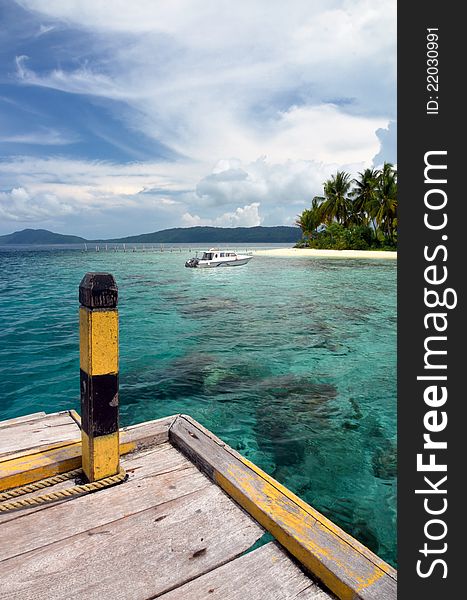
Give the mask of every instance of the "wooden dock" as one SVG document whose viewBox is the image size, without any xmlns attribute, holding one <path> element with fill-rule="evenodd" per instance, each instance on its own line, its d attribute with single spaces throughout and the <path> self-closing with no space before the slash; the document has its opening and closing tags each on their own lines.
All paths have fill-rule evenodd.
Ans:
<svg viewBox="0 0 467 600">
<path fill-rule="evenodd" d="M 282 599 L 325 600 L 331 598 L 396 599 L 396 571 L 346 533 L 187 416 L 177 415 L 119 430 L 121 464 L 129 475 L 128 480 L 116 486 L 65 501 L 0 514 L 0 595 L 2 599 L 111 599 L 138 600 L 160 598 L 167 600 L 278 600 Z M 41 413 L 0 423 L 0 491 L 80 467 L 81 463 L 81 440 L 80 419 L 73 410 L 49 415 Z M 277 540 L 258 547 L 266 528 Z M 73 481 L 56 484 L 50 491 L 73 485 Z"/>
</svg>

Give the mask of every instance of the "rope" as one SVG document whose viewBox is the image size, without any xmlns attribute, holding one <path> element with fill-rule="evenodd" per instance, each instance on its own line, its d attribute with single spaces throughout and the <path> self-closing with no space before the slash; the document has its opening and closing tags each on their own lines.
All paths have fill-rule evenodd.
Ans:
<svg viewBox="0 0 467 600">
<path fill-rule="evenodd" d="M 10 502 L 3 502 L 13 498 L 66 481 L 82 474 L 82 470 L 78 469 L 44 479 L 35 483 L 25 485 L 0 494 L 0 513 L 24 508 L 28 508 L 51 502 L 67 499 L 71 497 L 90 493 L 125 481 L 128 477 L 124 469 L 120 468 L 119 473 L 113 476 L 107 477 L 97 481 L 85 484 L 74 486 L 70 488 L 35 497 L 25 498 Z"/>
</svg>

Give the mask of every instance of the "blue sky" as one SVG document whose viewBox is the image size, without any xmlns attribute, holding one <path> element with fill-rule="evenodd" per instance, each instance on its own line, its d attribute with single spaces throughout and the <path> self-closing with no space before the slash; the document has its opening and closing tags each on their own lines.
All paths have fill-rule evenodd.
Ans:
<svg viewBox="0 0 467 600">
<path fill-rule="evenodd" d="M 322 189 L 322 182 L 339 168 L 355 174 L 367 167 L 396 161 L 396 3 L 392 0 L 291 0 L 286 3 L 261 0 L 250 1 L 140 0 L 73 0 L 0 0 L 0 235 L 30 226 L 91 237 L 114 237 L 190 225 L 241 226 L 293 224 L 296 217 Z"/>
</svg>

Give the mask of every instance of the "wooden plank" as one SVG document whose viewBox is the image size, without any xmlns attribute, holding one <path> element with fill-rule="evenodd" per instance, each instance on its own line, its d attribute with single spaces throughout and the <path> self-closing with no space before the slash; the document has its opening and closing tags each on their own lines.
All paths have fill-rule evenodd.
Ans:
<svg viewBox="0 0 467 600">
<path fill-rule="evenodd" d="M 67 598 L 85 598 L 143 600 L 157 596 L 215 568 L 243 554 L 264 532 L 216 486 L 210 485 L 198 491 L 63 540 L 1 562 L 0 577 L 2 584 L 2 600 L 30 600 L 40 598 L 51 600 Z M 72 507 L 76 500 L 68 504 Z"/>
<path fill-rule="evenodd" d="M 126 427 L 120 429 L 121 442 L 124 446 L 125 453 L 137 451 L 168 441 L 169 433 L 169 429 L 178 415 L 171 416 Z"/>
<path fill-rule="evenodd" d="M 0 429 L 0 456 L 5 456 L 12 453 L 42 446 L 60 441 L 67 441 L 75 439 L 80 436 L 80 430 L 76 423 L 67 412 L 56 413 L 29 420 L 21 420 Z"/>
<path fill-rule="evenodd" d="M 120 453 L 124 454 L 149 447 L 168 441 L 168 431 L 176 415 L 125 427 L 120 429 Z M 37 448 L 32 448 L 13 452 L 0 458 L 0 463 L 40 453 L 46 453 L 47 451 L 81 444 L 81 438 L 79 436 L 67 441 L 62 440 L 54 443 L 44 445 Z M 77 424 L 79 429 L 78 433 L 80 434 L 80 417 L 74 410 L 70 410 L 69 415 Z"/>
<path fill-rule="evenodd" d="M 358 542 L 253 464 L 247 461 L 189 417 L 182 415 L 171 426 L 169 437 L 173 444 L 180 449 L 260 523 L 316 577 L 331 591 L 344 600 L 394 599 L 396 595 L 396 571 Z"/>
<path fill-rule="evenodd" d="M 334 597 L 323 590 L 294 563 L 276 543 L 271 542 L 218 568 L 161 596 L 163 600 L 294 600 L 329 600 Z"/>
<path fill-rule="evenodd" d="M 43 411 L 40 412 L 34 413 L 1 421 L 0 422 L 0 429 L 28 421 L 31 421 L 43 417 L 47 414 Z"/>
<path fill-rule="evenodd" d="M 42 447 L 25 453 L 21 452 L 7 457 L 0 461 L 0 491 L 29 483 L 60 473 L 81 467 L 81 439 Z M 175 417 L 169 417 L 125 428 L 120 430 L 120 455 L 140 450 L 168 441 L 168 431 Z"/>
<path fill-rule="evenodd" d="M 42 453 L 46 453 L 52 450 L 63 448 L 67 446 L 75 445 L 81 441 L 77 438 L 66 441 L 62 440 L 54 443 L 44 445 L 37 448 L 29 448 L 24 450 L 16 451 L 0 457 L 0 468 L 3 463 L 9 463 L 11 464 L 14 460 L 31 456 Z"/>
<path fill-rule="evenodd" d="M 213 484 L 203 475 L 180 453 L 169 445 L 163 452 L 146 454 L 143 461 L 140 456 L 128 461 L 128 466 L 134 470 L 126 483 L 91 494 L 48 506 L 32 514 L 10 513 L 18 516 L 2 524 L 2 535 L 0 541 L 0 561 L 4 560 L 64 539 L 129 516 L 188 494 Z"/>
<path fill-rule="evenodd" d="M 136 479 L 140 479 L 147 476 L 153 477 L 181 469 L 186 469 L 193 466 L 182 454 L 167 442 L 151 449 L 136 453 L 129 454 L 122 458 L 122 465 L 129 475 L 128 483 Z M 52 506 L 51 503 L 34 507 L 4 513 L 0 513 L 0 525 L 13 520 L 19 520 L 34 512 L 44 511 Z M 29 494 L 25 494 L 22 498 L 26 498 L 60 490 L 65 489 L 74 484 L 73 480 L 69 480 L 55 485 Z M 33 531 L 25 531 L 21 534 L 21 527 L 25 530 L 24 526 L 20 525 L 18 532 L 21 536 L 23 544 L 29 535 L 35 535 Z M 48 525 L 50 536 L 56 525 L 60 530 L 62 526 L 62 522 Z M 3 557 L 1 549 L 0 551 L 0 557 Z M 2 527 L 2 531 L 6 531 L 6 528 Z M 68 500 L 63 500 L 62 504 Z M 4 541 L 6 544 L 6 537 Z"/>
</svg>

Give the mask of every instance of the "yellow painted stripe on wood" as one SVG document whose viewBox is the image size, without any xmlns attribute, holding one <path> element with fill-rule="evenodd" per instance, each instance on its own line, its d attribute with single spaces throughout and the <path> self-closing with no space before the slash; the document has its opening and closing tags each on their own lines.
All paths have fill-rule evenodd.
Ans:
<svg viewBox="0 0 467 600">
<path fill-rule="evenodd" d="M 79 438 L 72 440 L 55 442 L 47 445 L 40 446 L 40 449 L 36 447 L 31 449 L 30 448 L 16 452 L 11 453 L 0 457 L 0 472 L 1 474 L 2 463 L 9 463 L 13 460 L 25 457 L 37 455 L 39 453 L 46 453 L 51 450 L 64 448 L 64 447 L 73 445 L 79 442 Z"/>
<path fill-rule="evenodd" d="M 39 452 L 18 458 L 11 459 L 0 464 L 0 492 L 16 487 L 24 485 L 55 475 L 81 467 L 81 442 L 75 442 L 62 447 Z"/>
<path fill-rule="evenodd" d="M 358 542 L 256 466 L 248 461 L 187 415 L 180 415 L 170 428 L 170 440 L 212 477 L 219 485 L 263 526 L 304 565 L 341 599 L 346 600 L 383 598 L 387 600 L 396 598 L 397 572 Z"/>
<path fill-rule="evenodd" d="M 396 577 L 397 573 L 395 569 L 372 552 L 354 538 L 346 533 L 339 527 L 291 491 L 246 458 L 238 454 L 239 460 L 295 503 L 314 518 L 322 525 L 344 541 L 355 547 L 359 552 L 365 556 L 381 569 L 392 577 Z"/>
<path fill-rule="evenodd" d="M 80 439 L 52 444 L 5 457 L 0 460 L 0 492 L 19 486 L 34 482 L 44 478 L 81 467 L 82 463 L 82 448 Z M 133 452 L 138 449 L 151 447 L 168 441 L 168 430 L 178 415 L 174 415 L 163 419 L 160 419 L 122 429 L 119 436 L 120 456 Z"/>
<path fill-rule="evenodd" d="M 363 565 L 360 561 L 358 572 L 351 567 L 351 550 L 346 543 L 339 544 L 339 555 L 344 555 L 344 558 L 338 558 L 335 553 L 317 542 L 316 529 L 320 524 L 310 515 L 298 506 L 296 511 L 291 511 L 290 503 L 284 504 L 283 493 L 266 482 L 258 490 L 258 479 L 256 478 L 253 486 L 247 473 L 243 468 L 231 465 L 227 477 L 215 470 L 214 475 L 215 481 L 253 517 L 262 525 L 294 556 L 342 600 L 353 600 L 355 596 L 355 587 L 337 576 L 338 570 L 349 579 L 357 582 L 357 586 L 360 591 L 372 585 L 385 575 L 384 571 L 368 561 Z M 339 569 L 329 569 L 328 564 L 335 564 Z M 344 560 L 347 553 L 350 560 Z M 342 541 L 337 537 L 338 543 Z"/>
<path fill-rule="evenodd" d="M 305 566 L 342 600 L 353 600 L 354 596 L 352 590 L 342 582 L 333 576 L 324 566 L 318 557 L 302 548 L 297 538 L 289 533 L 280 525 L 276 522 L 277 514 L 273 519 L 263 507 L 254 500 L 250 500 L 237 486 L 233 484 L 224 476 L 216 471 L 215 474 L 215 480 L 218 485 L 241 506 L 260 524 L 273 535 L 276 540 L 280 543 Z M 300 528 L 306 524 L 298 522 L 297 524 Z"/>
<path fill-rule="evenodd" d="M 80 306 L 80 368 L 91 376 L 96 375 L 114 374 L 118 373 L 118 313 L 116 309 L 110 310 L 90 310 Z"/>
<path fill-rule="evenodd" d="M 69 471 L 78 468 L 82 467 L 82 448 L 80 439 L 73 442 L 68 442 L 61 447 L 44 450 L 25 456 L 4 461 L 0 463 L 0 492 L 16 487 L 37 481 L 41 479 Z M 127 454 L 133 451 L 137 448 L 138 444 L 137 440 L 133 441 L 123 440 L 120 444 L 120 456 Z"/>
<path fill-rule="evenodd" d="M 90 437 L 82 429 L 82 468 L 90 482 L 117 474 L 119 470 L 119 431 L 110 434 L 94 437 Z"/>
</svg>

